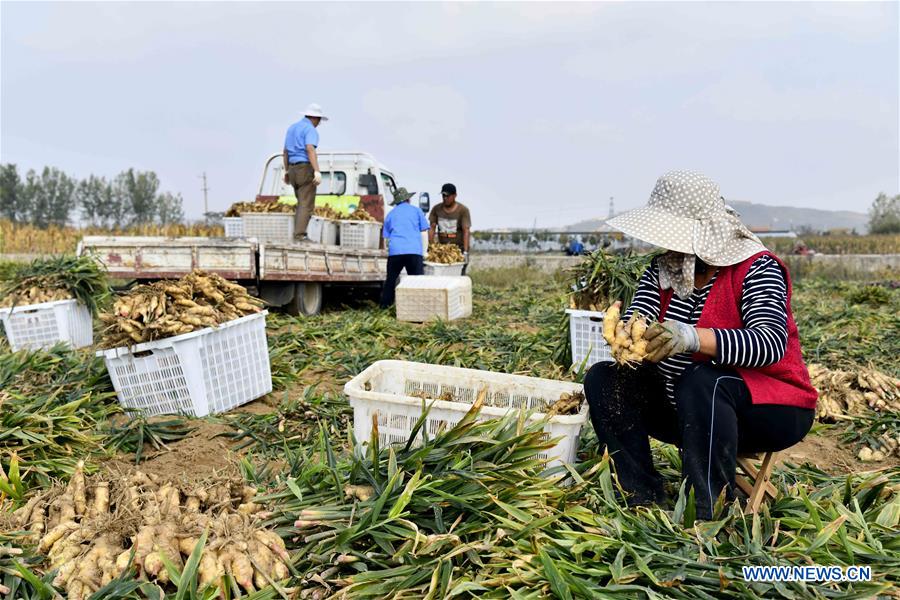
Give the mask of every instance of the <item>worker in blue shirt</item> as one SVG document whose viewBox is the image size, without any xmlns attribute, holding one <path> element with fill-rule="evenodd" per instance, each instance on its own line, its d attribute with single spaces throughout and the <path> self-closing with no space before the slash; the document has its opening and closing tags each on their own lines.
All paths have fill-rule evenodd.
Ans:
<svg viewBox="0 0 900 600">
<path fill-rule="evenodd" d="M 583 254 L 585 249 L 580 237 L 573 237 L 570 241 L 565 253 L 569 256 L 579 256 Z"/>
<path fill-rule="evenodd" d="M 395 303 L 395 288 L 401 271 L 405 268 L 407 275 L 424 275 L 423 255 L 425 250 L 423 241 L 428 239 L 423 233 L 429 231 L 430 225 L 421 209 L 408 203 L 414 195 L 401 186 L 394 193 L 393 208 L 384 220 L 383 229 L 383 236 L 388 243 L 387 277 L 382 291 L 381 306 L 386 309 Z"/>
<path fill-rule="evenodd" d="M 319 135 L 316 129 L 321 122 L 329 120 L 324 115 L 321 107 L 317 104 L 310 104 L 304 112 L 304 118 L 289 127 L 286 134 L 283 153 L 284 169 L 284 181 L 293 187 L 297 202 L 295 216 L 294 239 L 299 242 L 307 242 L 307 227 L 315 205 L 316 188 L 321 182 L 322 178 L 319 168 L 316 150 L 319 143 Z"/>
</svg>

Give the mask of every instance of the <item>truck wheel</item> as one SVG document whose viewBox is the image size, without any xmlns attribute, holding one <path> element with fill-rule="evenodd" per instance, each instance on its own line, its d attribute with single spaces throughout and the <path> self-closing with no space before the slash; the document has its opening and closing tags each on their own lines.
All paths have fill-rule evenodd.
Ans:
<svg viewBox="0 0 900 600">
<path fill-rule="evenodd" d="M 317 315 L 321 311 L 323 295 L 322 290 L 322 284 L 314 282 L 302 282 L 296 284 L 293 297 L 286 307 L 289 314 L 296 316 L 300 315 L 309 316 Z"/>
</svg>

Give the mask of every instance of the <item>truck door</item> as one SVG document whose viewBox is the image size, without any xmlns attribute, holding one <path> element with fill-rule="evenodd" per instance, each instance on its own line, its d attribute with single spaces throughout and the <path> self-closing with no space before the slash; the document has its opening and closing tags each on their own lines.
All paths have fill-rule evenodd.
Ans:
<svg viewBox="0 0 900 600">
<path fill-rule="evenodd" d="M 360 205 L 371 215 L 379 221 L 383 222 L 388 209 L 386 198 L 393 200 L 394 183 L 391 177 L 385 178 L 386 174 L 377 168 L 370 168 L 368 173 L 359 177 L 361 189 L 365 190 L 366 194 L 360 196 Z"/>
<path fill-rule="evenodd" d="M 382 183 L 382 188 L 381 192 L 384 200 L 384 208 L 386 212 L 394 201 L 394 193 L 396 190 L 396 185 L 393 176 L 383 171 L 380 172 Z"/>
</svg>

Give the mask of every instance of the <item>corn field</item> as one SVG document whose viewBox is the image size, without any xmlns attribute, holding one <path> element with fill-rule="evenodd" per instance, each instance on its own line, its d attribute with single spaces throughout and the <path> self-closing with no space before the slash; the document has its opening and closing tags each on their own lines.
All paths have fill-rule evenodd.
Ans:
<svg viewBox="0 0 900 600">
<path fill-rule="evenodd" d="M 106 229 L 95 227 L 76 228 L 51 226 L 44 228 L 14 223 L 0 219 L 0 254 L 57 254 L 74 252 L 78 242 L 83 236 L 94 235 L 98 236 L 105 235 L 159 236 L 172 237 L 180 236 L 219 237 L 225 235 L 222 226 L 197 224 L 153 225 L 143 225 L 120 229 Z"/>
<path fill-rule="evenodd" d="M 787 238 L 765 238 L 764 234 L 760 234 L 767 247 L 779 254 L 790 254 L 797 243 L 802 241 L 809 249 L 822 254 L 834 254 L 838 255 L 853 254 L 900 254 L 900 235 L 896 234 L 864 235 L 802 235 L 795 239 Z"/>
<path fill-rule="evenodd" d="M 269 314 L 266 328 L 276 390 L 253 408 L 200 419 L 173 417 L 127 419 L 116 400 L 102 361 L 86 350 L 13 353 L 0 346 L 0 583 L 12 598 L 82 597 L 87 598 L 433 598 L 856 598 L 900 597 L 900 460 L 871 468 L 824 472 L 810 464 L 780 463 L 772 480 L 779 494 L 755 515 L 745 515 L 738 503 L 718 503 L 712 521 L 696 521 L 692 493 L 682 487 L 679 450 L 660 443 L 652 448 L 671 500 L 661 506 L 626 508 L 609 456 L 600 452 L 589 425 L 581 436 L 577 466 L 546 473 L 541 456 L 552 442 L 517 412 L 498 420 L 479 421 L 474 410 L 454 426 L 417 442 L 385 447 L 352 438 L 352 409 L 340 391 L 343 384 L 377 360 L 389 358 L 569 380 L 580 377 L 569 368 L 562 311 L 569 303 L 568 279 L 487 273 L 475 277 L 474 316 L 459 322 L 401 323 L 369 301 L 354 299 L 310 319 Z M 885 285 L 807 280 L 795 284 L 794 307 L 807 360 L 835 369 L 866 365 L 897 376 L 900 347 L 900 290 Z M 751 583 L 743 580 L 743 565 L 871 565 L 871 582 L 817 583 Z M 98 540 L 132 535 L 175 522 L 182 544 L 164 540 L 137 547 L 138 561 L 123 552 L 121 569 L 113 572 Z M 898 423 L 886 414 L 816 426 L 812 436 L 838 432 L 854 447 Z M 30 528 L 68 512 L 67 497 L 74 496 L 75 542 L 56 544 L 47 531 L 37 538 Z M 203 455 L 186 453 L 208 431 L 218 453 L 233 456 L 229 468 L 203 476 Z M 119 481 L 129 482 L 100 516 L 89 507 L 101 489 L 115 489 Z M 271 567 L 284 544 L 286 574 Z M 60 572 L 66 562 L 78 567 L 66 584 Z M 191 457 L 181 464 L 164 462 L 168 456 Z M 172 479 L 153 469 L 163 460 Z M 77 511 L 81 493 L 89 506 Z M 228 538 L 237 555 L 221 545 Z"/>
</svg>

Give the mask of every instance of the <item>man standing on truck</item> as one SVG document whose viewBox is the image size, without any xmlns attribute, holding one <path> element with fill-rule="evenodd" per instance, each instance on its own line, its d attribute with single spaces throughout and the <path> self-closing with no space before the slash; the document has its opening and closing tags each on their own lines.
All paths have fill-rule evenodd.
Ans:
<svg viewBox="0 0 900 600">
<path fill-rule="evenodd" d="M 429 231 L 429 225 L 421 209 L 409 203 L 414 194 L 407 191 L 403 186 L 394 191 L 393 209 L 388 213 L 383 225 L 383 236 L 388 243 L 387 275 L 382 292 L 381 307 L 386 309 L 395 303 L 395 289 L 401 270 L 406 269 L 407 275 L 424 275 L 423 257 L 424 251 L 423 243 L 424 233 Z"/>
<path fill-rule="evenodd" d="M 309 104 L 304 113 L 304 118 L 289 127 L 286 134 L 283 153 L 284 167 L 284 181 L 293 187 L 297 202 L 295 216 L 294 239 L 299 242 L 308 241 L 307 227 L 315 206 L 316 187 L 321 183 L 322 177 L 319 168 L 316 150 L 319 143 L 319 135 L 316 129 L 321 122 L 329 120 L 324 115 L 321 107 L 317 104 Z"/>
<path fill-rule="evenodd" d="M 451 183 L 446 183 L 441 188 L 442 202 L 434 206 L 429 214 L 430 225 L 429 242 L 434 243 L 437 236 L 437 242 L 444 244 L 457 244 L 464 255 L 467 264 L 463 271 L 464 274 L 467 266 L 470 241 L 470 232 L 471 222 L 469 209 L 461 203 L 457 202 L 457 190 L 455 185 Z"/>
</svg>

